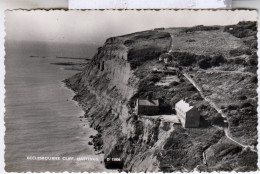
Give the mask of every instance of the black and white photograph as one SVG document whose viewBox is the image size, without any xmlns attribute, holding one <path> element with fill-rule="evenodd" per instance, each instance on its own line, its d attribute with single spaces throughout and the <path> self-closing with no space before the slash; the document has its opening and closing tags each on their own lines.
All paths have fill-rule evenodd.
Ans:
<svg viewBox="0 0 260 174">
<path fill-rule="evenodd" d="M 258 103 L 257 86 L 258 82 L 257 73 L 258 58 L 257 53 L 257 10 L 77 10 L 10 10 L 5 12 L 5 112 L 4 116 L 5 126 L 5 171 L 10 172 L 104 172 L 112 173 L 125 172 L 200 172 L 227 171 L 244 172 L 257 171 L 258 153 L 257 147 L 258 135 L 257 127 L 258 123 L 257 111 Z"/>
</svg>

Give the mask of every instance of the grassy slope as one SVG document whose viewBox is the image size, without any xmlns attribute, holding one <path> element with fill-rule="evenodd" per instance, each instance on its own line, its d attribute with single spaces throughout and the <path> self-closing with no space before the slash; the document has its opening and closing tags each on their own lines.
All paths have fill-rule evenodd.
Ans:
<svg viewBox="0 0 260 174">
<path fill-rule="evenodd" d="M 159 168 L 163 171 L 190 171 L 196 168 L 203 171 L 212 170 L 237 170 L 241 171 L 256 170 L 257 154 L 243 149 L 226 138 L 222 129 L 216 128 L 215 126 L 223 126 L 223 121 L 215 109 L 202 99 L 199 93 L 188 80 L 174 73 L 162 72 L 153 72 L 154 68 L 163 70 L 166 64 L 158 61 L 160 56 L 170 57 L 170 63 L 166 66 L 184 69 L 205 90 L 205 94 L 217 103 L 223 110 L 227 109 L 227 114 L 231 114 L 228 120 L 231 126 L 230 131 L 234 137 L 238 132 L 238 137 L 247 142 L 254 144 L 256 132 L 256 91 L 256 77 L 255 77 L 257 58 L 253 52 L 256 52 L 255 43 L 254 26 L 241 24 L 237 27 L 229 26 L 235 29 L 230 32 L 227 27 L 202 27 L 170 29 L 140 32 L 114 38 L 108 39 L 104 47 L 99 49 L 93 60 L 83 73 L 68 80 L 67 84 L 79 93 L 74 97 L 87 107 L 91 108 L 88 114 L 92 124 L 102 135 L 103 140 L 115 137 L 114 142 L 105 146 L 111 146 L 111 152 L 104 149 L 105 156 L 121 155 L 122 159 L 127 160 L 123 167 L 131 170 L 131 161 L 136 156 L 144 153 L 153 147 L 158 138 L 158 126 L 161 120 L 154 120 L 154 125 L 148 128 L 151 136 L 149 142 L 144 142 L 142 138 L 145 125 L 141 118 L 136 117 L 130 112 L 128 121 L 133 127 L 134 132 L 132 137 L 124 137 L 121 132 L 123 122 L 110 112 L 116 102 L 121 99 L 116 86 L 109 91 L 111 73 L 109 69 L 102 70 L 102 62 L 112 60 L 127 49 L 127 58 L 134 74 L 140 81 L 136 86 L 135 78 L 128 80 L 128 85 L 138 89 L 137 93 L 128 102 L 128 107 L 133 109 L 136 98 L 159 98 L 162 104 L 161 113 L 170 114 L 175 112 L 172 108 L 176 102 L 186 96 L 197 107 L 201 114 L 201 123 L 200 128 L 184 129 L 179 125 L 174 125 L 173 130 L 161 149 L 156 149 L 153 155 L 159 162 Z M 232 102 L 242 105 L 241 96 L 244 102 L 250 102 L 251 106 L 243 108 L 244 112 L 240 112 L 240 108 L 235 110 L 241 114 L 234 113 L 234 107 L 228 107 Z M 101 105 L 96 95 L 101 95 L 105 93 L 105 98 L 112 101 L 100 100 L 106 104 Z M 226 74 L 223 70 L 247 72 L 245 74 L 235 73 Z M 93 87 L 94 94 L 89 94 L 87 82 Z M 208 155 L 207 164 L 203 162 L 203 153 Z M 170 78 L 174 79 L 164 85 L 158 85 Z M 164 54 L 172 49 L 171 55 Z M 252 117 L 245 117 L 251 112 Z M 239 30 L 248 30 L 245 33 Z M 253 135 L 251 140 L 249 134 Z"/>
<path fill-rule="evenodd" d="M 190 30 L 180 29 L 167 29 L 162 32 L 168 32 L 173 35 L 172 54 L 172 60 L 169 64 L 169 66 L 181 67 L 191 75 L 196 82 L 202 86 L 208 96 L 228 114 L 228 119 L 232 136 L 236 137 L 243 142 L 250 145 L 255 145 L 257 140 L 257 116 L 256 112 L 257 102 L 256 83 L 255 76 L 257 59 L 254 55 L 256 51 L 255 47 L 247 43 L 255 40 L 255 31 L 248 31 L 249 35 L 243 35 L 242 39 L 235 36 L 235 34 L 228 32 L 228 28 L 221 27 L 211 30 L 203 31 L 203 29 Z M 207 169 L 201 170 L 231 170 L 240 167 L 238 170 L 251 170 L 256 168 L 256 153 L 244 151 L 240 147 L 229 140 L 225 138 L 225 143 L 218 143 L 224 135 L 222 131 L 212 126 L 224 123 L 219 115 L 208 103 L 203 100 L 199 94 L 185 78 L 169 85 L 161 86 L 157 86 L 156 84 L 169 76 L 167 73 L 152 73 L 153 68 L 164 69 L 164 63 L 158 61 L 159 56 L 156 55 L 157 59 L 153 59 L 144 62 L 137 56 L 132 56 L 141 61 L 137 66 L 133 66 L 136 76 L 142 79 L 138 92 L 129 103 L 133 105 L 133 101 L 137 98 L 147 98 L 145 97 L 159 98 L 163 103 L 163 108 L 160 112 L 167 113 L 172 106 L 183 97 L 189 97 L 190 101 L 195 104 L 201 113 L 202 119 L 201 129 L 182 129 L 177 126 L 175 130 L 167 141 L 163 150 L 159 153 L 158 158 L 160 162 L 160 168 L 164 171 L 169 171 L 191 169 L 195 168 L 198 164 L 200 168 L 205 167 L 202 160 L 202 152 L 208 150 L 212 151 L 211 146 L 219 151 L 229 145 L 229 150 L 217 156 L 223 159 L 220 161 L 210 162 Z M 243 162 L 243 158 L 249 154 L 254 159 L 249 162 Z M 235 105 L 235 110 L 228 107 L 233 104 Z M 235 73 L 222 71 L 231 71 L 239 71 Z M 203 61 L 207 63 L 206 67 L 203 66 Z M 220 62 L 217 56 L 222 57 Z M 135 55 L 132 48 L 131 54 Z M 145 52 L 143 52 L 142 57 L 145 57 Z M 242 99 L 245 95 L 247 99 Z M 135 44 L 133 40 L 132 45 Z M 225 162 L 227 164 L 222 166 Z"/>
</svg>

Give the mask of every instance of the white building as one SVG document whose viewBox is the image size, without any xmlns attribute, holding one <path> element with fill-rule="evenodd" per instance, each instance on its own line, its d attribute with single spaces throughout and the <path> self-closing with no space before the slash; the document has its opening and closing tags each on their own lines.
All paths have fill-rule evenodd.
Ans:
<svg viewBox="0 0 260 174">
<path fill-rule="evenodd" d="M 197 109 L 193 106 L 192 106 L 188 103 L 183 100 L 180 100 L 179 102 L 175 104 L 175 107 L 176 113 L 180 120 L 184 128 L 192 128 L 199 127 L 200 121 L 200 115 Z"/>
</svg>

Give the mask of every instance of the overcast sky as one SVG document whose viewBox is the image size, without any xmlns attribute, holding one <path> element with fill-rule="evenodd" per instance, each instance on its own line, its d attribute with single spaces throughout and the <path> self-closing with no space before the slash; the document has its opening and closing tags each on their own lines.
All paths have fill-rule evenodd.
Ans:
<svg viewBox="0 0 260 174">
<path fill-rule="evenodd" d="M 187 27 L 197 25 L 224 25 L 235 24 L 241 21 L 257 21 L 257 11 L 245 11 L 247 10 L 239 11 L 226 11 L 222 10 L 214 11 L 180 11 L 168 10 L 154 11 L 150 10 L 144 11 L 138 11 L 134 10 L 126 11 L 65 11 L 61 10 L 51 11 L 24 11 L 20 10 L 18 11 L 9 11 L 5 13 L 5 23 L 7 36 L 6 37 L 7 40 L 26 40 L 31 41 L 58 42 L 81 43 L 94 43 L 99 44 L 104 42 L 106 38 L 139 31 L 151 29 L 158 27 Z"/>
</svg>

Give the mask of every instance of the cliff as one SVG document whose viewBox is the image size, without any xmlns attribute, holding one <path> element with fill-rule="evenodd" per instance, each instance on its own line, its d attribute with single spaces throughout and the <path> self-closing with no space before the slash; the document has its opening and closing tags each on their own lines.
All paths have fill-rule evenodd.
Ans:
<svg viewBox="0 0 260 174">
<path fill-rule="evenodd" d="M 256 127 L 257 115 L 256 84 L 254 80 L 257 67 L 256 47 L 252 45 L 256 39 L 256 23 L 248 22 L 234 26 L 218 27 L 220 26 L 210 27 L 199 26 L 191 28 L 175 28 L 150 30 L 107 39 L 103 46 L 98 49 L 90 64 L 81 72 L 65 80 L 65 84 L 76 92 L 74 99 L 80 103 L 84 110 L 91 126 L 99 132 L 93 139 L 95 149 L 105 154 L 104 162 L 107 168 L 115 168 L 133 172 L 152 172 L 161 171 L 165 172 L 180 171 L 191 171 L 195 170 L 204 171 L 222 170 L 251 171 L 257 169 L 257 154 L 254 149 L 257 143 L 257 132 Z M 200 128 L 185 129 L 181 126 L 161 117 L 137 116 L 133 111 L 134 103 L 137 98 L 146 98 L 148 97 L 160 100 L 160 113 L 169 117 L 175 113 L 174 106 L 176 102 L 185 97 L 189 97 L 190 102 L 196 106 L 201 114 Z M 226 80 L 234 80 L 238 84 L 250 83 L 250 88 L 239 91 L 237 95 L 233 92 L 239 104 L 238 97 L 244 96 L 243 105 L 246 101 L 250 105 L 242 107 L 252 114 L 249 118 L 244 118 L 244 122 L 233 124 L 238 120 L 232 114 L 243 116 L 243 111 L 237 108 L 234 114 L 228 103 L 229 97 L 226 101 L 225 96 L 220 99 L 214 95 L 219 89 L 215 90 L 216 84 L 208 83 L 203 87 L 209 75 L 215 74 L 217 76 L 231 72 L 232 78 L 216 79 L 216 83 Z M 205 93 L 200 92 L 189 79 L 184 77 L 185 73 L 189 75 Z M 236 27 L 244 28 L 245 33 L 238 35 Z M 223 86 L 227 92 L 235 90 L 230 86 Z M 227 115 L 228 129 L 224 124 L 223 116 Z M 219 115 L 216 105 L 223 110 L 223 115 Z M 162 59 L 168 58 L 169 62 L 159 61 L 160 56 Z M 239 142 L 246 142 L 246 146 L 241 146 Z M 241 128 L 245 130 L 234 131 L 235 128 Z M 241 74 L 246 77 L 241 80 Z M 240 58 L 246 61 L 239 62 Z"/>
</svg>

